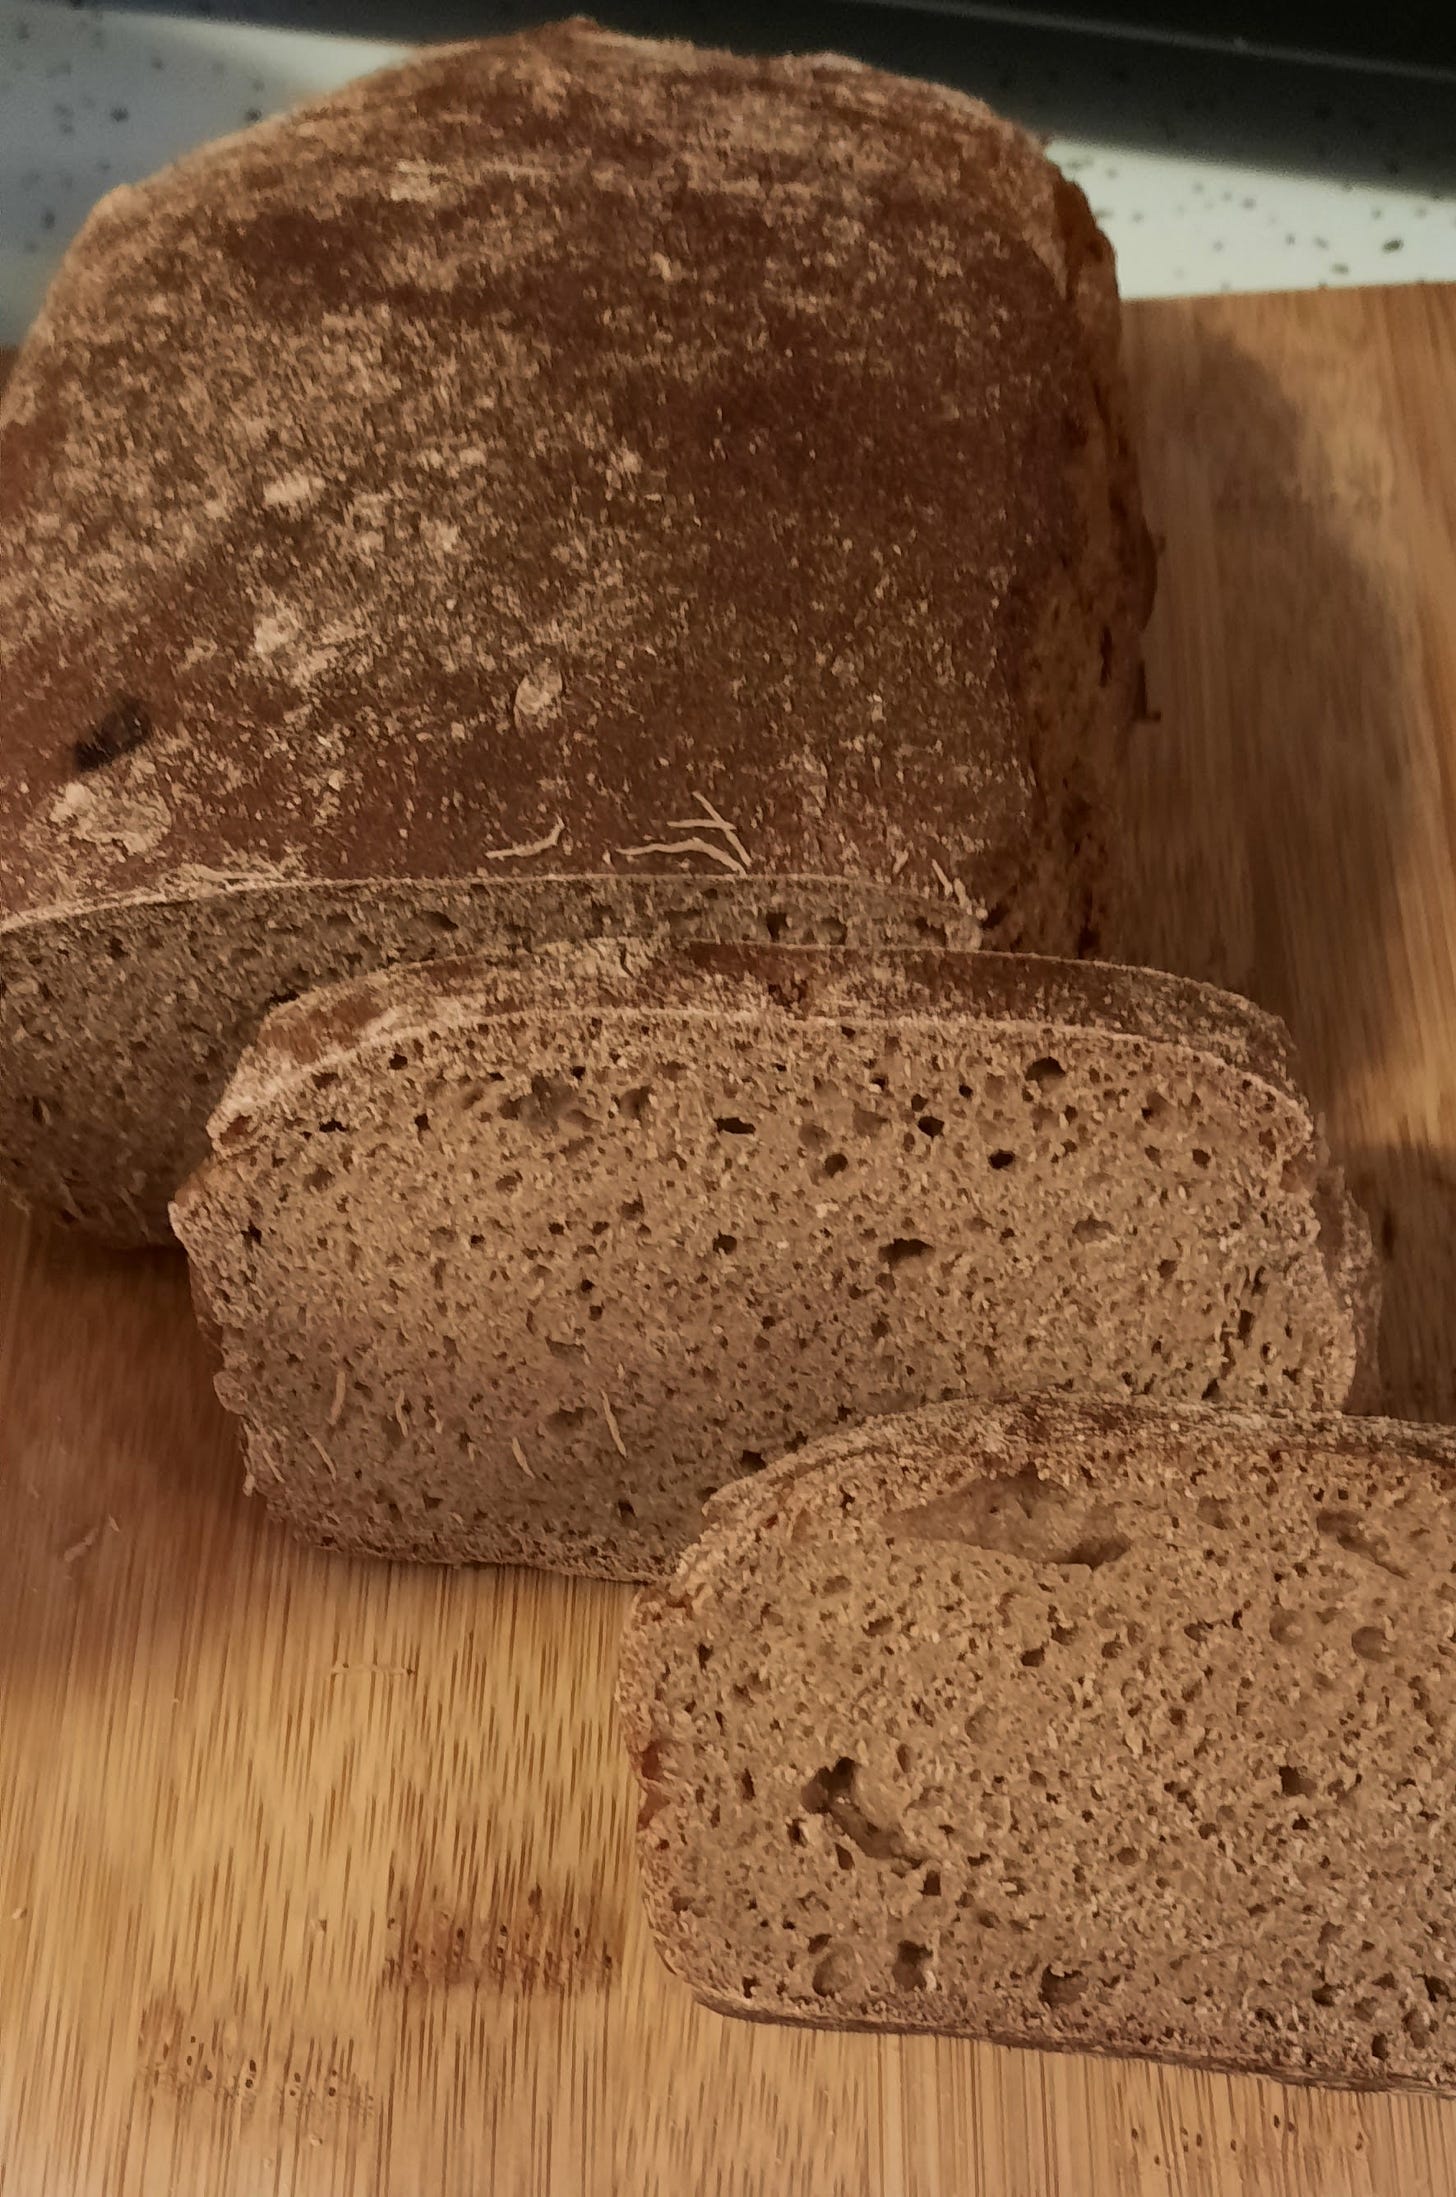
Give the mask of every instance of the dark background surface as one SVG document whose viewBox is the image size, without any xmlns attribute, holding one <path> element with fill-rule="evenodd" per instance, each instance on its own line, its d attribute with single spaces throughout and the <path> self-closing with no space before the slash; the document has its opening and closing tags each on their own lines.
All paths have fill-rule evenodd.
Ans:
<svg viewBox="0 0 1456 2197">
<path fill-rule="evenodd" d="M 945 81 L 987 99 L 1035 131 L 1153 153 L 1172 152 L 1291 174 L 1337 176 L 1346 183 L 1442 193 L 1456 185 L 1456 0 L 1434 7 L 1321 0 L 1090 0 L 1084 5 L 1013 0 L 985 7 L 962 0 L 505 0 L 137 0 L 155 12 L 398 41 L 425 41 L 488 35 L 581 12 L 623 32 L 690 38 L 743 51 L 838 51 L 894 71 Z M 1247 25 L 1269 44 L 1240 45 L 1238 34 Z M 1136 20 L 1159 35 L 1107 27 Z M 1397 65 L 1415 54 L 1423 67 Z"/>
<path fill-rule="evenodd" d="M 955 32 L 935 24 L 936 17 L 1033 32 L 1081 30 L 1115 43 L 1156 41 L 1216 53 L 1242 53 L 1352 63 L 1364 68 L 1450 73 L 1456 131 L 1456 0 L 1228 0 L 892 0 L 890 7 L 850 4 L 776 6 L 753 0 L 626 0 L 625 6 L 498 0 L 171 0 L 137 0 L 158 11 L 274 23 L 362 36 L 417 38 L 493 31 L 582 11 L 643 31 L 782 48 L 805 41 L 777 27 L 808 23 L 808 41 L 889 61 L 883 46 L 927 40 L 933 48 Z M 874 28 L 874 17 L 930 17 L 924 27 Z M 813 35 L 812 24 L 832 25 L 858 14 L 868 19 L 858 35 L 853 27 Z M 733 23 L 742 22 L 746 33 L 732 38 Z"/>
</svg>

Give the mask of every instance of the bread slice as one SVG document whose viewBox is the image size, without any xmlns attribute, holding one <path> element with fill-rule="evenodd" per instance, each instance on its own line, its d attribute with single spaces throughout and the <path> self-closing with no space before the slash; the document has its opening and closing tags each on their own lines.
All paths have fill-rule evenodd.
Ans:
<svg viewBox="0 0 1456 2197">
<path fill-rule="evenodd" d="M 275 1511 L 325 1545 L 426 1559 L 514 1561 L 627 1578 L 659 1575 L 697 1528 L 703 1498 L 778 1452 L 843 1422 L 959 1394 L 1031 1388 L 1341 1405 L 1368 1352 L 1370 1247 L 1293 1080 L 1280 1026 L 1240 1000 L 1168 977 L 1032 957 L 704 947 L 673 956 L 614 946 L 505 968 L 466 960 L 325 989 L 271 1016 L 211 1122 L 214 1151 L 173 1207 L 201 1300 L 224 1342 L 219 1394 L 246 1421 L 250 1472 Z"/>
<path fill-rule="evenodd" d="M 101 204 L 69 253 L 0 403 L 0 1147 L 12 1187 L 120 1241 L 157 1236 L 228 1064 L 278 995 L 407 954 L 442 904 L 468 946 L 509 947 L 524 887 L 568 902 L 550 936 L 589 937 L 604 894 L 616 928 L 650 929 L 651 898 L 741 885 L 805 926 L 845 880 L 901 895 L 964 942 L 1073 952 L 1098 915 L 1151 578 L 1120 376 L 1112 258 L 1084 203 L 1024 134 L 963 95 L 828 59 L 759 61 L 618 37 L 578 23 L 431 53 L 200 153 Z"/>
<path fill-rule="evenodd" d="M 707 1529 L 668 1585 L 639 1597 L 624 1643 L 619 1703 L 643 1793 L 639 1848 L 648 1913 L 667 1964 L 722 2011 L 808 2023 L 955 2032 L 1009 2043 L 1138 2054 L 1344 2084 L 1456 2086 L 1456 1856 L 1452 1856 L 1456 1436 L 1382 1421 L 1244 1416 L 1219 1409 L 1043 1400 L 939 1406 L 834 1435 L 714 1500 Z"/>
</svg>

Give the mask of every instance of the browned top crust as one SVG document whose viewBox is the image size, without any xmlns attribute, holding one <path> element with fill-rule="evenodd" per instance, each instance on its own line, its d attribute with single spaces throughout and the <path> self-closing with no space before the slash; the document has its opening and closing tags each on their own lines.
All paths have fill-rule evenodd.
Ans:
<svg viewBox="0 0 1456 2197">
<path fill-rule="evenodd" d="M 676 871 L 867 876 L 985 904 L 1013 886 L 1041 818 L 1032 691 L 1051 605 L 1104 593 L 1114 653 L 1143 615 L 1148 571 L 1122 423 L 1111 257 L 1080 199 L 1022 134 L 964 96 L 832 59 L 754 60 L 626 39 L 577 23 L 431 54 L 212 147 L 100 205 L 70 252 L 0 405 L 0 925 L 132 897 L 204 893 L 228 882 L 478 874 Z"/>
</svg>

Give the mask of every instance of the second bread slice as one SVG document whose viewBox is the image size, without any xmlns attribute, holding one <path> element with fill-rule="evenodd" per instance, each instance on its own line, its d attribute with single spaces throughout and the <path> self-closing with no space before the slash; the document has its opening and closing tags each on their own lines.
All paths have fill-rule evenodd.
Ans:
<svg viewBox="0 0 1456 2197">
<path fill-rule="evenodd" d="M 1311 1406 L 1344 1404 L 1367 1351 L 1370 1249 L 1291 1074 L 1281 1027 L 1240 1000 L 1167 977 L 1024 957 L 723 948 L 666 956 L 619 946 L 509 969 L 475 960 L 369 978 L 313 994 L 270 1017 L 211 1124 L 215 1149 L 173 1213 L 225 1357 L 219 1393 L 247 1422 L 250 1471 L 271 1506 L 310 1537 L 338 1547 L 447 1561 L 508 1560 L 627 1578 L 659 1575 L 690 1536 L 712 1491 L 836 1424 L 954 1396 L 1035 1389 Z"/>
</svg>

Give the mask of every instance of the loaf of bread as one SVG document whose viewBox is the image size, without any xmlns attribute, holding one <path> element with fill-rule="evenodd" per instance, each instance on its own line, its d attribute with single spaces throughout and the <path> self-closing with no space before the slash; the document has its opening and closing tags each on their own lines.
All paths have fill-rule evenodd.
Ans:
<svg viewBox="0 0 1456 2197">
<path fill-rule="evenodd" d="M 673 956 L 621 946 L 540 954 L 514 969 L 468 960 L 326 988 L 270 1016 L 211 1122 L 215 1150 L 173 1208 L 205 1314 L 223 1342 L 219 1394 L 246 1422 L 250 1475 L 281 1517 L 326 1546 L 447 1561 L 494 1559 L 618 1577 L 658 1576 L 699 1526 L 702 1499 L 775 1453 L 847 1421 L 958 1395 L 1033 1388 L 1340 1407 L 1368 1356 L 1370 1249 L 1293 1079 L 1280 1026 L 1239 999 L 1167 977 L 1027 956 L 704 947 Z"/>
<path fill-rule="evenodd" d="M 451 944 L 495 948 L 671 921 L 704 936 L 873 936 L 1074 950 L 1096 919 L 1151 576 L 1126 428 L 1111 257 L 1082 200 L 1024 135 L 960 94 L 833 60 L 741 60 L 570 25 L 427 54 L 281 121 L 240 134 L 102 202 L 68 255 L 0 408 L 0 1174 L 17 1190 L 125 1242 L 157 1236 L 229 1068 L 268 1004 L 311 984 Z M 843 880 L 873 888 L 860 921 L 844 910 Z"/>
<path fill-rule="evenodd" d="M 721 2011 L 812 2023 L 955 2032 L 1012 2043 L 1162 2057 L 1336 2083 L 1456 2085 L 1456 2012 L 1452 1591 L 1456 1568 L 1456 1437 L 1381 1421 L 1258 1418 L 1218 1409 L 1039 1401 L 946 1406 L 836 1434 L 715 1500 L 708 1529 L 666 1588 L 640 1596 L 624 1642 L 620 1708 L 644 1794 L 639 1845 L 648 1912 L 667 1964 Z"/>
</svg>

